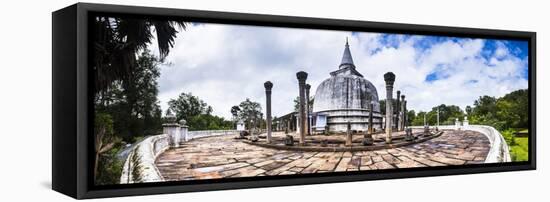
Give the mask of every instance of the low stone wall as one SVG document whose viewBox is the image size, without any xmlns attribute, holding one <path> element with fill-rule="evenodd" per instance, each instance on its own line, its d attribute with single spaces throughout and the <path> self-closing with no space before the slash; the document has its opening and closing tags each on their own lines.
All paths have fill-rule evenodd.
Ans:
<svg viewBox="0 0 550 202">
<path fill-rule="evenodd" d="M 475 131 L 484 134 L 488 139 L 490 141 L 491 147 L 487 156 L 485 160 L 485 163 L 511 162 L 511 156 L 510 158 L 509 148 L 503 136 L 494 128 L 490 126 L 482 125 L 468 125 L 466 126 L 458 126 L 458 129 Z M 453 125 L 440 125 L 437 129 L 444 130 L 453 130 L 457 129 L 457 126 Z M 423 126 L 413 126 L 410 128 L 423 128 Z"/>
<path fill-rule="evenodd" d="M 216 136 L 225 135 L 238 135 L 240 131 L 236 130 L 204 130 L 202 131 L 188 131 L 187 134 L 187 140 L 190 140 L 200 138 Z"/>
<path fill-rule="evenodd" d="M 165 128 L 166 134 L 157 135 L 148 137 L 135 145 L 130 152 L 127 157 L 124 164 L 120 181 L 121 184 L 133 183 L 154 182 L 164 181 L 162 176 L 155 165 L 155 161 L 159 154 L 172 147 L 178 147 L 182 143 L 194 139 L 201 138 L 224 135 L 236 135 L 240 132 L 236 130 L 216 130 L 194 131 L 190 131 L 180 130 L 179 127 L 172 127 L 169 129 Z"/>
<path fill-rule="evenodd" d="M 155 165 L 155 161 L 158 155 L 170 148 L 170 144 L 171 138 L 166 134 L 162 134 L 149 137 L 140 142 L 136 145 L 134 147 L 128 156 L 124 164 L 120 181 L 121 184 L 134 183 L 155 182 L 164 181 L 162 176 Z"/>
</svg>

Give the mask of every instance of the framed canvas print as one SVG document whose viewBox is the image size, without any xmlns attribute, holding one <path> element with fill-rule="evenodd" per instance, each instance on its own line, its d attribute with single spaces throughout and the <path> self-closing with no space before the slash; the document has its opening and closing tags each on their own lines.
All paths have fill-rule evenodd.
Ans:
<svg viewBox="0 0 550 202">
<path fill-rule="evenodd" d="M 87 198 L 245 188 L 476 173 L 529 170 L 536 169 L 535 91 L 536 37 L 535 32 L 495 30 L 250 14 L 78 3 L 53 13 L 53 189 L 76 198 Z"/>
</svg>

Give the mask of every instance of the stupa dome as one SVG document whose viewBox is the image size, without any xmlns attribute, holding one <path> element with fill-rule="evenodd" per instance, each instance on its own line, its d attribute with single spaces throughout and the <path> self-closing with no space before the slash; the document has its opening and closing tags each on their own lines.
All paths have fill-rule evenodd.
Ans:
<svg viewBox="0 0 550 202">
<path fill-rule="evenodd" d="M 349 47 L 349 45 L 346 41 L 345 49 L 339 69 L 330 73 L 331 76 L 325 80 L 317 87 L 313 107 L 313 112 L 319 112 L 346 109 L 368 109 L 371 102 L 374 106 L 372 111 L 376 112 L 380 112 L 377 90 L 372 83 L 363 77 L 355 68 Z"/>
</svg>

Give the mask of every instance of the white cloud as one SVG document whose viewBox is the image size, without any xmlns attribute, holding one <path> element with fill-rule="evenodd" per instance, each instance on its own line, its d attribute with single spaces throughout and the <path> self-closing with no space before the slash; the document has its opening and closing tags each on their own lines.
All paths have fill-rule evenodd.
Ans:
<svg viewBox="0 0 550 202">
<path fill-rule="evenodd" d="M 380 99 L 385 97 L 383 74 L 389 71 L 396 73 L 395 90 L 401 90 L 407 97 L 409 109 L 426 110 L 438 104 L 454 104 L 463 108 L 482 95 L 501 96 L 513 90 L 527 87 L 527 81 L 520 77 L 526 61 L 513 56 L 504 44 L 497 45 L 492 58 L 480 57 L 484 44 L 484 40 L 446 40 L 421 48 L 414 46 L 427 38 L 420 36 L 407 37 L 401 36 L 395 38 L 393 47 L 383 42 L 384 35 L 372 33 L 357 33 L 334 31 L 207 24 L 200 24 L 190 27 L 178 35 L 175 45 L 166 60 L 172 65 L 162 65 L 161 70 L 159 97 L 162 109 L 166 109 L 168 100 L 175 97 L 182 92 L 190 92 L 198 96 L 214 108 L 214 114 L 230 118 L 230 108 L 247 98 L 260 102 L 265 110 L 265 96 L 263 84 L 267 79 L 274 83 L 272 105 L 274 116 L 281 116 L 293 110 L 293 100 L 298 94 L 297 82 L 295 73 L 302 70 L 309 73 L 308 82 L 312 85 L 311 94 L 313 95 L 318 84 L 329 77 L 329 72 L 336 70 L 340 62 L 346 37 L 350 37 L 349 42 L 353 58 L 358 70 L 377 87 Z M 427 75 L 436 72 L 446 78 L 429 82 L 424 81 Z"/>
</svg>

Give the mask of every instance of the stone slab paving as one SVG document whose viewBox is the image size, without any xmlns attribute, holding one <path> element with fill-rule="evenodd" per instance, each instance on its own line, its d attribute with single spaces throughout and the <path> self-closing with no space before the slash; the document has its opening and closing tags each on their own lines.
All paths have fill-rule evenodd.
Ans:
<svg viewBox="0 0 550 202">
<path fill-rule="evenodd" d="M 393 149 L 385 149 L 373 151 L 347 152 L 309 152 L 278 150 L 250 145 L 237 140 L 232 136 L 222 136 L 197 139 L 185 143 L 182 147 L 165 151 L 156 159 L 156 165 L 165 180 L 186 180 L 275 175 L 286 175 L 331 172 L 359 171 L 370 170 L 452 165 L 475 164 L 483 163 L 490 148 L 490 142 L 483 134 L 472 131 L 446 131 L 441 136 L 425 142 Z"/>
</svg>

